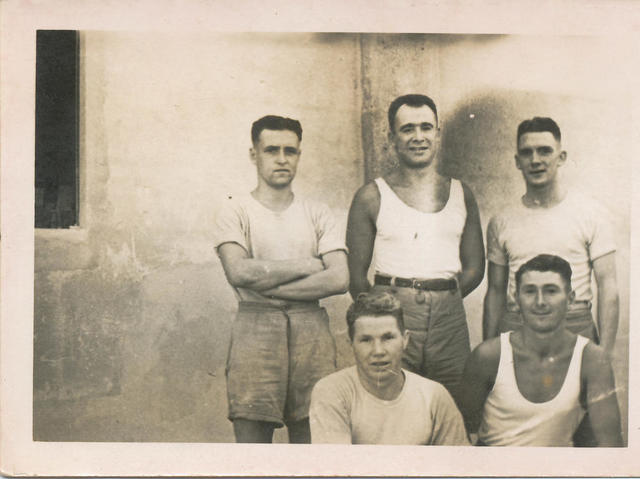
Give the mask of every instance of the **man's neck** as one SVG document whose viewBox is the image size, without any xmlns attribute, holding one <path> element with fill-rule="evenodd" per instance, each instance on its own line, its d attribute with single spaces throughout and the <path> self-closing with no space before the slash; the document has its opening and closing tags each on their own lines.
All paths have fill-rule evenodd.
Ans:
<svg viewBox="0 0 640 479">
<path fill-rule="evenodd" d="M 400 164 L 398 168 L 391 174 L 396 183 L 404 187 L 423 186 L 437 184 L 445 178 L 437 171 L 437 163 L 433 163 L 423 168 L 411 168 Z"/>
<path fill-rule="evenodd" d="M 273 188 L 260 183 L 251 193 L 254 199 L 255 199 L 268 209 L 275 211 L 282 211 L 288 208 L 288 206 L 292 203 L 294 196 L 290 185 L 280 189 Z"/>
<path fill-rule="evenodd" d="M 367 391 L 379 399 L 389 401 L 397 398 L 402 391 L 406 380 L 404 372 L 401 369 L 398 374 L 391 377 L 385 381 L 373 381 L 358 371 L 358 376 L 361 384 Z"/>
<path fill-rule="evenodd" d="M 554 331 L 544 333 L 540 333 L 524 326 L 521 328 L 523 345 L 534 355 L 540 359 L 552 359 L 560 355 L 563 351 L 566 344 L 567 338 L 565 322 L 562 322 L 560 326 Z"/>
<path fill-rule="evenodd" d="M 556 181 L 551 184 L 539 187 L 527 185 L 527 190 L 522 199 L 524 205 L 529 208 L 549 208 L 554 206 L 561 202 L 566 196 L 567 192 L 566 188 L 561 187 Z"/>
</svg>

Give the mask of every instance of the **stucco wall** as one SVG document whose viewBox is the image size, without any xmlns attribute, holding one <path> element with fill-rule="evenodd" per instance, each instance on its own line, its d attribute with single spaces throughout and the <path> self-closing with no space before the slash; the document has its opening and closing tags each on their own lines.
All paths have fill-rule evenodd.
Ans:
<svg viewBox="0 0 640 479">
<path fill-rule="evenodd" d="M 327 202 L 344 226 L 352 193 L 363 179 L 359 116 L 360 87 L 357 37 L 350 35 L 171 34 L 83 32 L 81 36 L 82 73 L 81 218 L 78 231 L 36 231 L 34 415 L 34 438 L 45 440 L 72 440 L 233 441 L 231 426 L 226 417 L 226 396 L 223 373 L 231 322 L 237 304 L 211 243 L 215 210 L 224 197 L 255 187 L 255 168 L 249 159 L 251 122 L 265 114 L 282 114 L 299 119 L 303 126 L 302 158 L 293 190 Z M 341 366 L 350 359 L 342 322 L 347 296 L 325 300 L 339 344 Z"/>
<path fill-rule="evenodd" d="M 231 426 L 227 420 L 223 370 L 235 300 L 210 243 L 215 207 L 225 195 L 253 188 L 256 172 L 248 157 L 250 123 L 263 114 L 278 113 L 298 118 L 304 127 L 303 154 L 294 190 L 328 202 L 343 224 L 352 194 L 364 182 L 394 163 L 387 144 L 386 110 L 390 101 L 399 94 L 423 91 L 436 99 L 442 123 L 444 171 L 467 182 L 476 194 L 484 229 L 490 216 L 525 192 L 523 182 L 513 163 L 516 125 L 524 118 L 548 114 L 560 123 L 569 160 L 562 170 L 563 180 L 595 194 L 609 210 L 616 230 L 622 320 L 614 358 L 623 414 L 626 410 L 628 336 L 630 160 L 626 155 L 629 124 L 624 95 L 633 81 L 623 73 L 625 51 L 611 50 L 605 41 L 585 38 L 425 35 L 197 34 L 82 32 L 81 225 L 77 231 L 36 231 L 34 414 L 34 438 L 43 440 L 160 441 L 233 441 Z M 347 296 L 326 300 L 339 349 L 339 367 L 352 363 L 343 320 Z M 465 300 L 473 346 L 480 341 L 481 306 L 485 282 Z"/>
</svg>

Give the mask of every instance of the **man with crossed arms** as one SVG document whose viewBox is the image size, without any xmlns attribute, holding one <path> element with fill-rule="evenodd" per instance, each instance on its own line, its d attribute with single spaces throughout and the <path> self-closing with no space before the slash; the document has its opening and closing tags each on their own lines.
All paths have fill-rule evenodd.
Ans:
<svg viewBox="0 0 640 479">
<path fill-rule="evenodd" d="M 336 362 L 335 342 L 330 332 L 327 312 L 317 304 L 319 299 L 346 292 L 348 284 L 348 271 L 343 237 L 327 206 L 293 194 L 291 185 L 296 173 L 301 151 L 302 128 L 297 120 L 270 115 L 257 120 L 252 127 L 250 156 L 257 169 L 257 187 L 250 193 L 229 199 L 218 215 L 215 244 L 227 278 L 239 300 L 238 312 L 232 327 L 232 336 L 227 365 L 227 386 L 229 405 L 229 417 L 232 421 L 237 442 L 271 442 L 274 429 L 286 423 L 291 443 L 310 443 L 308 412 L 311 391 L 316 381 L 335 370 Z"/>
</svg>

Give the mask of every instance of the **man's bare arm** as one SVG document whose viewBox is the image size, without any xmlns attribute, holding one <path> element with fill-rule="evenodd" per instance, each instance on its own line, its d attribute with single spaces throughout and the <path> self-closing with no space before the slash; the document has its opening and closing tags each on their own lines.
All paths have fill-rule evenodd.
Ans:
<svg viewBox="0 0 640 479">
<path fill-rule="evenodd" d="M 497 373 L 500 356 L 500 338 L 494 338 L 477 346 L 467 359 L 461 383 L 462 389 L 460 396 L 460 407 L 468 433 L 475 433 L 480 426 L 485 402 L 494 384 Z"/>
<path fill-rule="evenodd" d="M 607 447 L 617 447 L 622 446 L 621 426 L 620 413 L 618 404 L 613 371 L 606 351 L 590 342 L 584 349 L 581 372 L 582 391 L 581 398 L 586 405 L 594 436 L 598 446 Z"/>
<path fill-rule="evenodd" d="M 508 266 L 499 265 L 489 260 L 488 271 L 488 286 L 484 301 L 483 310 L 483 339 L 486 340 L 498 335 L 498 330 L 499 320 L 504 316 L 506 308 L 506 302 L 508 278 L 509 273 Z"/>
<path fill-rule="evenodd" d="M 376 221 L 380 206 L 380 196 L 377 186 L 373 182 L 365 185 L 356 192 L 349 211 L 346 239 L 347 247 L 349 251 L 348 262 L 350 281 L 349 289 L 351 296 L 355 299 L 359 293 L 368 291 L 371 287 L 367 275 L 373 254 L 376 232 Z"/>
<path fill-rule="evenodd" d="M 610 253 L 593 260 L 593 268 L 597 286 L 597 322 L 600 335 L 600 344 L 610 355 L 613 349 L 618 326 L 619 314 L 619 302 L 616 275 L 615 253 Z"/>
<path fill-rule="evenodd" d="M 289 260 L 261 260 L 250 258 L 248 252 L 237 243 L 229 242 L 219 246 L 218 251 L 227 279 L 232 286 L 249 289 L 260 292 L 324 270 L 324 264 L 320 258 L 309 258 Z"/>
<path fill-rule="evenodd" d="M 309 301 L 327 297 L 332 295 L 346 293 L 349 282 L 346 253 L 341 250 L 336 250 L 325 254 L 321 257 L 325 267 L 322 271 L 311 274 L 303 278 L 295 280 L 261 292 L 264 296 L 269 296 L 280 299 Z"/>
<path fill-rule="evenodd" d="M 485 260 L 483 239 L 480 218 L 478 208 L 473 194 L 469 188 L 463 184 L 464 197 L 467 214 L 466 220 L 461 239 L 460 248 L 460 257 L 462 268 L 460 280 L 460 289 L 462 297 L 465 297 L 479 285 L 484 275 L 485 265 Z"/>
</svg>

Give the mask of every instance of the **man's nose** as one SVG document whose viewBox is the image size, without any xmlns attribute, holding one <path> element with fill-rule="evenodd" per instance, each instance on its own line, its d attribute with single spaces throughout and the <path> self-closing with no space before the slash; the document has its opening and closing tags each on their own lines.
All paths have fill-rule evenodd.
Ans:
<svg viewBox="0 0 640 479">
<path fill-rule="evenodd" d="M 284 162 L 285 164 L 287 160 L 283 149 L 278 154 L 276 160 L 277 162 L 283 164 Z"/>
<path fill-rule="evenodd" d="M 536 295 L 535 301 L 537 306 L 542 306 L 546 303 L 545 298 L 543 293 L 539 291 Z"/>
<path fill-rule="evenodd" d="M 380 355 L 384 354 L 385 351 L 382 342 L 379 340 L 375 340 L 373 344 L 373 354 L 376 355 Z"/>
<path fill-rule="evenodd" d="M 425 135 L 421 128 L 417 127 L 416 127 L 414 131 L 414 138 L 418 141 L 422 141 L 425 137 Z"/>
<path fill-rule="evenodd" d="M 538 153 L 534 152 L 533 152 L 531 156 L 531 163 L 534 164 L 538 164 L 542 162 L 542 160 Z"/>
</svg>

